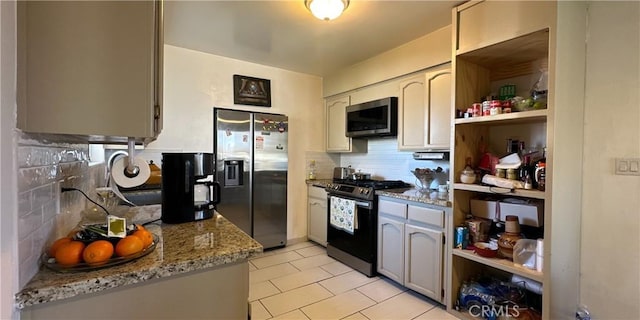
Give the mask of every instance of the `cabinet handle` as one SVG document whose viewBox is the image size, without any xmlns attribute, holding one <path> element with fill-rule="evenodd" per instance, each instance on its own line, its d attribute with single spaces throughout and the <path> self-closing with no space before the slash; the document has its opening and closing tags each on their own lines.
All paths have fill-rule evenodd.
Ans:
<svg viewBox="0 0 640 320">
<path fill-rule="evenodd" d="M 310 205 L 321 205 L 321 203 L 317 202 L 311 202 Z"/>
</svg>

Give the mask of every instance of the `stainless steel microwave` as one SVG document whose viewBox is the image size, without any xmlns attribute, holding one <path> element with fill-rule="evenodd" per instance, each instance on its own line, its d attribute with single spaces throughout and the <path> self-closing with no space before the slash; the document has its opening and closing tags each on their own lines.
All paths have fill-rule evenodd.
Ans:
<svg viewBox="0 0 640 320">
<path fill-rule="evenodd" d="M 397 124 L 398 120 L 397 109 L 398 101 L 397 97 L 390 97 L 386 98 L 352 105 L 346 108 L 346 137 L 365 137 L 388 136 L 397 136 Z"/>
</svg>

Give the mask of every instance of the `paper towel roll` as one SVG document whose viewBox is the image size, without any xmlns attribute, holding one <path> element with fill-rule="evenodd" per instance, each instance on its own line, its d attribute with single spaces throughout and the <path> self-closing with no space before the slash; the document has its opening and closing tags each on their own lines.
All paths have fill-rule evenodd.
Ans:
<svg viewBox="0 0 640 320">
<path fill-rule="evenodd" d="M 135 157 L 133 161 L 134 165 L 138 167 L 139 171 L 137 175 L 133 177 L 129 177 L 125 174 L 126 166 L 128 162 L 128 156 L 126 157 L 122 157 L 116 160 L 113 165 L 111 170 L 111 174 L 114 181 L 118 186 L 126 188 L 130 188 L 139 186 L 145 183 L 150 176 L 150 170 L 149 166 L 143 158 L 139 156 Z"/>
<path fill-rule="evenodd" d="M 544 255 L 544 243 L 543 239 L 537 239 L 536 252 L 537 255 L 542 256 Z"/>
<path fill-rule="evenodd" d="M 541 272 L 543 271 L 543 265 L 544 261 L 543 256 L 537 255 L 536 256 L 536 271 Z"/>
</svg>

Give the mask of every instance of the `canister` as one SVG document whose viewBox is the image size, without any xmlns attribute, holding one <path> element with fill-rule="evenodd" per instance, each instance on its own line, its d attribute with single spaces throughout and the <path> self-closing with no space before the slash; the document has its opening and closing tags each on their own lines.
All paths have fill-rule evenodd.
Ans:
<svg viewBox="0 0 640 320">
<path fill-rule="evenodd" d="M 473 103 L 472 106 L 472 111 L 473 117 L 477 117 L 482 115 L 482 104 L 480 103 Z"/>
<path fill-rule="evenodd" d="M 485 116 L 491 115 L 490 114 L 490 110 L 491 106 L 490 104 L 491 102 L 487 100 L 487 101 L 482 102 L 482 115 Z"/>
</svg>

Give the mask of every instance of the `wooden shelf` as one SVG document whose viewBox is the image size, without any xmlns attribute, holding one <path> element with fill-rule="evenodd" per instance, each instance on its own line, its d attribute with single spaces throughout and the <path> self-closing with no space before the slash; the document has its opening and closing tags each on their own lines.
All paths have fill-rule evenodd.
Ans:
<svg viewBox="0 0 640 320">
<path fill-rule="evenodd" d="M 540 199 L 545 199 L 545 192 L 537 190 L 513 189 L 513 190 L 504 188 L 474 184 L 454 183 L 454 190 L 461 190 L 479 192 L 491 194 L 509 195 L 529 198 Z"/>
<path fill-rule="evenodd" d="M 542 110 L 536 110 L 516 112 L 488 116 L 484 116 L 468 118 L 461 118 L 455 119 L 455 125 L 472 124 L 489 124 L 493 125 L 500 124 L 513 124 L 524 123 L 543 122 L 547 120 L 547 108 Z"/>
<path fill-rule="evenodd" d="M 501 270 L 527 278 L 538 282 L 543 283 L 543 273 L 532 270 L 522 267 L 514 265 L 513 262 L 506 259 L 492 258 L 487 258 L 477 255 L 473 251 L 469 250 L 457 249 L 453 249 L 453 255 L 457 256 L 480 263 L 487 266 Z"/>
<path fill-rule="evenodd" d="M 457 56 L 475 64 L 482 66 L 488 69 L 494 69 L 503 67 L 506 65 L 513 65 L 535 60 L 547 58 L 549 50 L 549 30 L 543 30 L 493 45 L 465 52 L 460 50 L 456 52 Z"/>
</svg>

